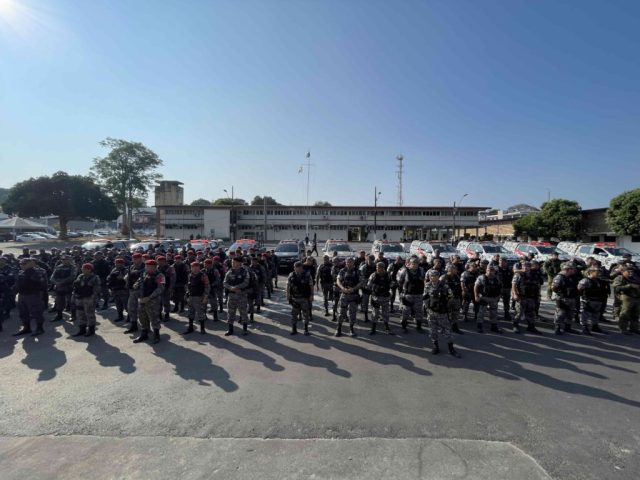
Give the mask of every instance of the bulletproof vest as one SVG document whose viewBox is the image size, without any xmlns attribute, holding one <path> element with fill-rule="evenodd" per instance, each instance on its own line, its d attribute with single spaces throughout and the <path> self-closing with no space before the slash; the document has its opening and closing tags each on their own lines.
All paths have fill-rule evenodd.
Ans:
<svg viewBox="0 0 640 480">
<path fill-rule="evenodd" d="M 234 286 L 239 285 L 245 281 L 247 274 L 248 276 L 248 271 L 244 268 L 240 268 L 236 270 L 231 270 L 228 274 L 228 284 L 233 287 Z"/>
<path fill-rule="evenodd" d="M 25 271 L 21 271 L 18 275 L 17 282 L 17 291 L 21 294 L 32 294 L 41 293 L 45 288 L 45 284 L 40 274 L 33 268 Z"/>
<path fill-rule="evenodd" d="M 388 274 L 381 274 L 376 273 L 373 280 L 372 285 L 372 291 L 373 295 L 380 297 L 386 297 L 390 296 L 390 288 L 391 280 Z"/>
<path fill-rule="evenodd" d="M 145 273 L 143 278 L 142 287 L 142 296 L 147 297 L 151 295 L 155 291 L 157 287 L 157 278 L 160 273 L 156 272 L 154 273 Z"/>
<path fill-rule="evenodd" d="M 189 272 L 185 263 L 178 264 L 176 263 L 174 267 L 176 274 L 176 285 L 185 285 L 188 279 Z"/>
<path fill-rule="evenodd" d="M 342 285 L 346 288 L 352 288 L 359 284 L 359 275 L 358 270 L 354 269 L 350 269 L 344 268 L 341 272 L 341 279 Z"/>
<path fill-rule="evenodd" d="M 332 283 L 333 279 L 333 277 L 331 271 L 331 267 L 332 266 L 323 264 L 319 268 L 319 275 L 320 283 L 324 284 L 328 284 Z"/>
<path fill-rule="evenodd" d="M 360 270 L 363 276 L 367 279 L 376 271 L 376 267 L 374 263 L 374 265 L 370 265 L 366 263 L 361 266 Z"/>
<path fill-rule="evenodd" d="M 308 273 L 304 272 L 300 274 L 293 272 L 290 279 L 290 293 L 292 297 L 302 297 L 307 298 L 311 296 L 310 278 Z"/>
<path fill-rule="evenodd" d="M 475 282 L 478 276 L 477 272 L 464 271 L 461 276 L 461 280 L 467 288 L 471 288 Z"/>
<path fill-rule="evenodd" d="M 448 298 L 445 290 L 443 287 L 442 283 L 438 283 L 438 285 L 434 287 L 432 284 L 428 285 L 427 290 L 428 295 L 427 308 L 437 313 L 447 313 L 448 309 Z"/>
<path fill-rule="evenodd" d="M 93 261 L 94 270 L 94 274 L 101 278 L 107 277 L 110 271 L 109 264 L 105 259 L 99 259 L 101 260 L 97 260 Z"/>
<path fill-rule="evenodd" d="M 521 295 L 526 298 L 537 298 L 539 294 L 540 288 L 540 284 L 537 275 L 535 275 L 530 273 L 528 274 L 524 272 L 520 274 L 520 281 L 518 286 L 518 290 Z"/>
<path fill-rule="evenodd" d="M 74 285 L 74 292 L 78 298 L 86 298 L 92 296 L 94 288 L 91 282 L 93 279 L 93 275 L 87 276 L 82 274 L 75 280 Z"/>
<path fill-rule="evenodd" d="M 55 280 L 62 280 L 68 278 L 72 275 L 73 271 L 73 266 L 71 265 L 60 265 L 60 266 L 56 268 L 53 275 Z"/>
<path fill-rule="evenodd" d="M 209 280 L 210 285 L 213 286 L 217 285 L 219 282 L 220 276 L 218 270 L 214 267 L 212 267 L 204 270 Z"/>
<path fill-rule="evenodd" d="M 132 264 L 129 269 L 128 278 L 128 288 L 132 288 L 144 272 L 144 264 L 142 264 L 138 267 L 134 264 Z"/>
<path fill-rule="evenodd" d="M 586 301 L 602 301 L 607 295 L 604 283 L 597 279 L 593 279 L 587 278 L 585 284 L 585 288 L 583 289 L 582 296 Z"/>
<path fill-rule="evenodd" d="M 444 276 L 445 281 L 449 287 L 455 297 L 457 298 L 461 297 L 462 292 L 461 291 L 461 283 L 460 278 L 456 275 L 453 276 L 447 275 Z"/>
<path fill-rule="evenodd" d="M 497 271 L 497 275 L 501 282 L 503 287 L 509 286 L 511 284 L 513 277 L 513 272 L 511 268 L 507 267 L 499 267 Z"/>
<path fill-rule="evenodd" d="M 189 295 L 193 297 L 199 297 L 204 294 L 205 286 L 203 278 L 204 275 L 201 271 L 195 274 L 193 273 L 189 274 L 188 283 L 187 287 Z"/>
<path fill-rule="evenodd" d="M 578 286 L 577 278 L 574 276 L 567 276 L 561 275 L 562 278 L 560 284 L 560 288 L 558 292 L 555 293 L 564 298 L 576 298 L 578 295 L 577 284 Z"/>
<path fill-rule="evenodd" d="M 501 285 L 499 280 L 496 276 L 492 277 L 485 276 L 485 282 L 483 288 L 483 294 L 488 297 L 498 297 L 500 293 L 501 289 Z"/>
<path fill-rule="evenodd" d="M 405 293 L 411 295 L 415 295 L 422 294 L 424 290 L 424 273 L 422 269 L 418 268 L 417 270 L 407 269 L 406 286 Z"/>
<path fill-rule="evenodd" d="M 124 279 L 125 273 L 126 275 L 126 270 L 124 266 L 122 267 L 115 267 L 110 274 L 108 280 L 108 286 L 114 290 L 121 290 L 126 288 L 126 283 Z M 118 277 L 122 276 L 122 278 Z"/>
</svg>

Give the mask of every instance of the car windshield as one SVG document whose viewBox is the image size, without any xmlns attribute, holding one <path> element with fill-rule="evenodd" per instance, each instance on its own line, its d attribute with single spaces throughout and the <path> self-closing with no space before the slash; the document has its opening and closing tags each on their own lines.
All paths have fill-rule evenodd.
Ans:
<svg viewBox="0 0 640 480">
<path fill-rule="evenodd" d="M 544 254 L 550 254 L 556 251 L 557 251 L 556 247 L 548 246 L 538 246 L 537 249 L 539 253 Z"/>
<path fill-rule="evenodd" d="M 434 250 L 437 249 L 442 253 L 443 252 L 448 252 L 455 253 L 456 249 L 451 245 L 447 244 L 436 244 L 438 245 L 433 245 Z"/>
<path fill-rule="evenodd" d="M 568 252 L 565 251 L 561 249 L 556 247 L 555 251 L 560 255 L 568 255 Z"/>
<path fill-rule="evenodd" d="M 605 250 L 611 254 L 615 256 L 621 256 L 625 254 L 634 255 L 636 255 L 634 253 L 627 249 L 622 247 L 618 247 L 614 248 L 606 248 Z"/>
<path fill-rule="evenodd" d="M 298 252 L 298 248 L 300 248 L 295 244 L 280 244 L 276 247 L 275 251 L 278 252 Z"/>
<path fill-rule="evenodd" d="M 508 254 L 509 252 L 503 247 L 499 245 L 484 245 L 483 248 L 485 253 L 500 254 Z"/>
<path fill-rule="evenodd" d="M 336 251 L 339 252 L 350 252 L 350 249 L 348 245 L 344 244 L 334 244 L 328 246 L 327 251 L 330 252 Z"/>
<path fill-rule="evenodd" d="M 253 244 L 245 243 L 233 243 L 229 248 L 229 250 L 237 250 L 237 248 L 241 248 L 243 250 L 248 250 L 248 249 L 253 247 L 254 246 Z"/>
<path fill-rule="evenodd" d="M 404 251 L 403 247 L 401 245 L 397 244 L 386 244 L 381 246 L 380 251 L 385 252 L 392 252 L 403 253 Z"/>
</svg>

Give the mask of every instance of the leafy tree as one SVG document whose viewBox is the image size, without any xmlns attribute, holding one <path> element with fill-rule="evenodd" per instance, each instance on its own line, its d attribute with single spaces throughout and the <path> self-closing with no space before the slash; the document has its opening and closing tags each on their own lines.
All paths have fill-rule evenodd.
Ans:
<svg viewBox="0 0 640 480">
<path fill-rule="evenodd" d="M 282 205 L 275 200 L 275 199 L 270 196 L 260 197 L 262 196 L 255 196 L 253 200 L 251 201 L 251 205 L 256 206 L 265 205 L 273 205 L 277 206 Z"/>
<path fill-rule="evenodd" d="M 202 198 L 200 198 L 191 202 L 190 206 L 211 206 L 212 204 L 210 201 Z"/>
<path fill-rule="evenodd" d="M 612 199 L 606 213 L 606 221 L 613 231 L 618 235 L 636 235 L 640 233 L 640 188 L 629 191 L 627 191 L 617 196 Z"/>
<path fill-rule="evenodd" d="M 315 207 L 331 207 L 332 205 L 331 203 L 324 201 L 317 201 L 312 205 Z"/>
<path fill-rule="evenodd" d="M 514 222 L 514 235 L 520 236 L 526 233 L 529 237 L 538 238 L 542 237 L 549 239 L 554 237 L 564 240 L 575 239 L 580 235 L 581 227 L 581 207 L 577 202 L 564 199 L 554 199 L 542 204 L 540 212 L 533 213 L 522 218 Z"/>
<path fill-rule="evenodd" d="M 9 189 L 7 188 L 0 188 L 0 207 L 2 204 L 7 198 L 9 193 Z"/>
<path fill-rule="evenodd" d="M 536 239 L 543 235 L 540 233 L 543 231 L 544 227 L 541 215 L 538 213 L 533 213 L 516 220 L 513 224 L 515 238 L 516 237 L 528 236 Z"/>
<path fill-rule="evenodd" d="M 239 205 L 243 206 L 248 204 L 247 203 L 244 199 L 238 198 L 230 199 L 232 198 L 226 197 L 224 198 L 219 198 L 213 201 L 213 205 L 228 205 L 226 206 L 235 205 Z"/>
<path fill-rule="evenodd" d="M 98 182 L 113 199 L 117 206 L 123 213 L 123 222 L 122 233 L 130 236 L 132 221 L 133 211 L 140 198 L 145 198 L 151 186 L 162 176 L 155 172 L 156 168 L 162 165 L 163 161 L 156 154 L 141 143 L 112 138 L 108 138 L 100 142 L 100 146 L 111 149 L 107 156 L 95 158 L 91 171 L 96 177 Z"/>
<path fill-rule="evenodd" d="M 94 183 L 92 178 L 83 176 L 70 176 L 65 172 L 59 171 L 50 177 L 44 176 L 29 179 L 18 183 L 11 188 L 7 200 L 2 204 L 5 212 L 22 216 L 38 216 L 55 215 L 59 217 L 60 227 L 60 238 L 67 239 L 67 222 L 76 217 L 86 217 L 104 220 L 111 220 L 117 218 L 118 211 L 112 199 L 108 196 Z"/>
</svg>

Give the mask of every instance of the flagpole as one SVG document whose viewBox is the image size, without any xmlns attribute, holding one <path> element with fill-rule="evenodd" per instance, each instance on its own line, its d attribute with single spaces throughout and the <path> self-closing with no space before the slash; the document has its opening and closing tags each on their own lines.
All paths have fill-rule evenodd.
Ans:
<svg viewBox="0 0 640 480">
<path fill-rule="evenodd" d="M 310 153 L 308 150 L 307 157 L 307 178 L 306 201 L 307 216 L 306 223 L 306 237 L 310 236 L 309 235 L 309 196 L 310 174 Z"/>
</svg>

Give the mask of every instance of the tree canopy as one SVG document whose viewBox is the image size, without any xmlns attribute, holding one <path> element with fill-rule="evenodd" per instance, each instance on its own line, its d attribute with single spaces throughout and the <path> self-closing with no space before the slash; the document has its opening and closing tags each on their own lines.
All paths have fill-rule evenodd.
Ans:
<svg viewBox="0 0 640 480">
<path fill-rule="evenodd" d="M 233 201 L 230 197 L 227 197 L 223 198 L 219 198 L 213 201 L 213 205 L 229 205 L 227 206 L 234 205 L 239 205 L 243 206 L 248 204 L 247 203 L 244 199 L 238 198 L 234 198 Z"/>
<path fill-rule="evenodd" d="M 324 201 L 317 201 L 312 205 L 315 207 L 331 207 L 332 205 L 331 203 Z"/>
<path fill-rule="evenodd" d="M 118 217 L 118 211 L 112 199 L 103 192 L 94 182 L 92 178 L 78 175 L 71 176 L 64 172 L 60 171 L 50 176 L 43 176 L 26 180 L 18 183 L 11 188 L 7 198 L 3 204 L 3 208 L 6 213 L 30 217 L 37 217 L 49 215 L 55 215 L 59 217 L 61 238 L 66 238 L 68 221 L 77 217 L 85 217 L 103 220 L 112 220 Z"/>
<path fill-rule="evenodd" d="M 111 149 L 107 156 L 95 158 L 91 171 L 96 177 L 98 182 L 111 197 L 119 208 L 123 211 L 123 234 L 132 234 L 131 229 L 133 209 L 140 198 L 146 198 L 149 190 L 161 176 L 155 170 L 164 163 L 157 154 L 141 143 L 112 138 L 108 138 L 100 142 L 100 146 Z"/>
<path fill-rule="evenodd" d="M 553 200 L 543 203 L 539 212 L 533 213 L 521 218 L 514 222 L 514 233 L 516 236 L 527 235 L 534 238 L 558 238 L 562 240 L 568 240 L 575 239 L 580 235 L 581 227 L 581 207 L 577 202 L 564 199 L 553 199 Z"/>
<path fill-rule="evenodd" d="M 200 198 L 191 202 L 190 206 L 211 206 L 212 204 L 210 201 L 202 198 Z"/>
<path fill-rule="evenodd" d="M 627 191 L 615 197 L 611 200 L 606 215 L 606 221 L 613 231 L 618 235 L 636 235 L 640 234 L 640 188 L 629 191 Z"/>
<path fill-rule="evenodd" d="M 282 205 L 275 200 L 275 199 L 270 196 L 264 196 L 266 197 L 259 196 L 255 196 L 251 202 L 251 205 L 256 206 L 265 205 L 273 205 L 277 206 Z"/>
</svg>

